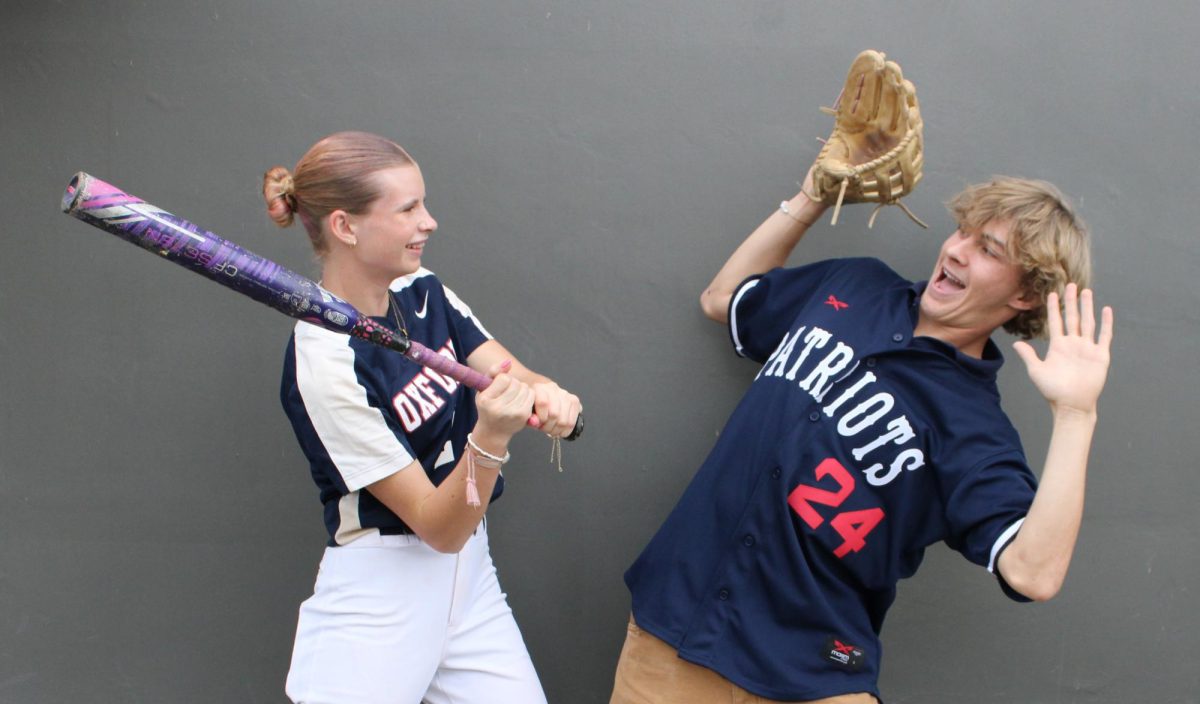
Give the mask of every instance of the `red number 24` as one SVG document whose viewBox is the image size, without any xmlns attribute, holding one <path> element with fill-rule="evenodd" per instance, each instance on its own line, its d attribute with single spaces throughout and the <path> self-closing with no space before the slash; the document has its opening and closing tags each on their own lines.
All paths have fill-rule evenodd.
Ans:
<svg viewBox="0 0 1200 704">
<path fill-rule="evenodd" d="M 815 476 L 818 481 L 829 475 L 838 485 L 836 492 L 802 484 L 798 485 L 789 495 L 788 504 L 812 530 L 818 528 L 824 521 L 811 504 L 839 507 L 855 488 L 855 478 L 840 462 L 833 458 L 826 458 L 815 468 Z M 833 553 L 840 559 L 851 552 L 857 552 L 865 547 L 865 538 L 885 517 L 883 510 L 877 507 L 862 510 L 839 512 L 830 519 L 830 525 L 844 541 Z"/>
</svg>

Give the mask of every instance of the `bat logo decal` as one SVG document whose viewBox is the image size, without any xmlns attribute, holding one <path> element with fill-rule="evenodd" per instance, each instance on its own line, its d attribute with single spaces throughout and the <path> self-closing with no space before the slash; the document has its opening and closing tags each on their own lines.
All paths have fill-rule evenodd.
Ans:
<svg viewBox="0 0 1200 704">
<path fill-rule="evenodd" d="M 147 203 L 129 203 L 103 208 L 91 209 L 87 211 L 92 216 L 114 225 L 119 225 L 142 221 L 148 219 L 183 234 L 192 239 L 202 243 L 207 243 L 204 238 L 163 218 L 159 217 L 160 214 L 170 214 Z"/>
</svg>

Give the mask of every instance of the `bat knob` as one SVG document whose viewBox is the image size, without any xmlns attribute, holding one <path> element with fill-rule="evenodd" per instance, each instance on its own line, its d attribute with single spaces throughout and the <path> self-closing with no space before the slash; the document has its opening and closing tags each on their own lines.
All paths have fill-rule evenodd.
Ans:
<svg viewBox="0 0 1200 704">
<path fill-rule="evenodd" d="M 568 441 L 574 441 L 582 434 L 585 425 L 583 413 L 582 413 L 577 416 L 577 420 L 574 428 L 570 434 L 563 439 Z"/>
</svg>

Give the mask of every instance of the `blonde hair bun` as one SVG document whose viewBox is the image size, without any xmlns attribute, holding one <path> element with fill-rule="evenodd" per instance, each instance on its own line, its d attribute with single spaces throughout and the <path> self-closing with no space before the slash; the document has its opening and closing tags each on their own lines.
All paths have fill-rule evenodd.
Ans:
<svg viewBox="0 0 1200 704">
<path fill-rule="evenodd" d="M 286 228 L 293 223 L 296 210 L 296 204 L 294 192 L 295 186 L 292 174 L 285 166 L 274 166 L 264 174 L 262 191 L 269 217 L 279 226 Z"/>
</svg>

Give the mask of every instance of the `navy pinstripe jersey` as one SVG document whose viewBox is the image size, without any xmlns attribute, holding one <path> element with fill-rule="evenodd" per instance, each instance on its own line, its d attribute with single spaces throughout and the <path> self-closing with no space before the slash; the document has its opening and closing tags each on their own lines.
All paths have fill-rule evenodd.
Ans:
<svg viewBox="0 0 1200 704">
<path fill-rule="evenodd" d="M 1037 488 L 1014 428 L 1001 410 L 995 376 L 1003 360 L 990 340 L 981 359 L 974 359 L 935 339 L 913 336 L 922 284 L 914 285 L 875 259 L 843 259 L 772 271 L 741 284 L 730 302 L 729 329 L 736 352 L 764 364 L 674 510 L 626 575 L 637 625 L 677 648 L 681 657 L 716 671 L 754 694 L 777 700 L 809 700 L 862 690 L 878 696 L 879 632 L 899 580 L 915 573 L 927 546 L 943 540 L 973 562 L 993 570 L 996 557 L 1016 533 Z"/>
<path fill-rule="evenodd" d="M 304 323 L 297 323 L 288 345 L 281 382 L 281 399 L 319 489 L 331 545 L 343 545 L 368 532 L 391 534 L 412 532 L 403 522 L 364 488 L 418 460 L 436 486 L 453 470 L 477 417 L 473 391 L 388 349 Z M 429 271 L 422 268 L 414 274 L 396 279 L 390 286 L 401 308 L 410 338 L 460 362 L 491 336 L 459 298 Z M 498 497 L 504 488 L 502 476 L 496 483 L 492 498 Z M 386 318 L 375 318 L 389 327 L 395 327 L 391 310 Z"/>
</svg>

